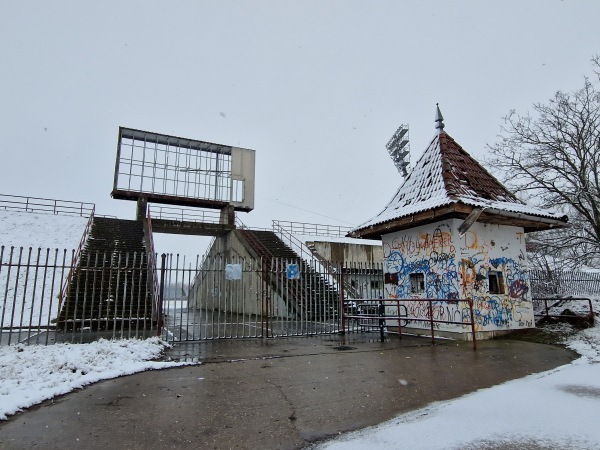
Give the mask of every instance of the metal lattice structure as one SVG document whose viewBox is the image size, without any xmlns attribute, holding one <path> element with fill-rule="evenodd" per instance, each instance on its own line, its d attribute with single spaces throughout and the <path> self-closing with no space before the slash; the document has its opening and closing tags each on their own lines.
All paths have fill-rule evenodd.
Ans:
<svg viewBox="0 0 600 450">
<path fill-rule="evenodd" d="M 113 190 L 112 194 L 113 198 L 138 201 L 142 197 L 149 202 L 186 206 L 220 209 L 230 205 L 240 211 L 252 211 L 254 204 L 254 176 L 255 152 L 252 150 L 139 130 L 120 127 L 119 133 Z"/>
<path fill-rule="evenodd" d="M 396 167 L 401 174 L 405 177 L 408 175 L 408 169 L 410 162 L 410 150 L 408 129 L 408 125 L 401 124 L 400 126 L 386 145 L 386 148 Z"/>
</svg>

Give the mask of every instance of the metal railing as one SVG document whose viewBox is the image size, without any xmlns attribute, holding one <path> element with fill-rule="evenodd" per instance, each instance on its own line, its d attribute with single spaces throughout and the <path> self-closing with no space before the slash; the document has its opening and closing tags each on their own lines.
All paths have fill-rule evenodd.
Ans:
<svg viewBox="0 0 600 450">
<path fill-rule="evenodd" d="M 450 330 L 440 330 L 442 325 L 453 325 L 468 329 L 473 343 L 473 349 L 476 349 L 476 333 L 472 299 L 455 299 L 451 300 L 443 299 L 382 299 L 370 298 L 368 299 L 359 299 L 343 300 L 342 317 L 342 331 L 347 332 L 360 330 L 365 328 L 371 330 L 378 329 L 383 340 L 384 327 L 397 326 L 397 333 L 401 339 L 402 333 L 402 328 L 414 323 L 419 324 L 424 323 L 430 330 L 432 343 L 435 343 L 435 330 L 442 331 Z M 459 313 L 460 321 L 445 319 L 440 312 L 444 305 L 454 306 Z M 423 314 L 415 315 L 409 315 L 406 307 L 406 303 L 417 303 L 425 306 Z M 460 308 L 461 303 L 467 305 Z"/>
<path fill-rule="evenodd" d="M 152 279 L 154 310 L 156 315 L 154 318 L 158 324 L 158 333 L 160 334 L 162 326 L 162 299 L 160 293 L 157 267 L 157 261 L 153 238 L 151 213 L 150 212 L 150 208 L 147 209 L 146 220 L 149 252 L 148 259 L 148 268 L 151 281 Z"/>
<path fill-rule="evenodd" d="M 152 217 L 157 220 L 165 220 L 181 222 L 208 223 L 220 224 L 220 212 L 215 210 L 207 210 L 196 208 L 183 208 L 160 206 L 153 205 L 148 207 L 148 214 L 151 210 Z"/>
<path fill-rule="evenodd" d="M 23 342 L 48 344 L 52 336 L 47 331 L 55 328 L 53 321 L 57 316 L 60 307 L 58 299 L 66 283 L 65 279 L 67 274 L 72 267 L 75 256 L 75 250 L 40 249 L 0 246 L 0 324 L 1 328 L 0 339 L 0 345 Z"/>
<path fill-rule="evenodd" d="M 333 225 L 319 224 L 297 222 L 274 220 L 272 222 L 274 230 L 276 228 L 281 229 L 290 234 L 323 236 L 330 237 L 344 237 L 353 229 L 350 227 L 345 227 Z"/>
<path fill-rule="evenodd" d="M 553 297 L 549 298 L 535 298 L 532 300 L 534 307 L 534 317 L 537 319 L 546 318 L 567 319 L 565 320 L 576 319 L 584 319 L 590 326 L 594 326 L 594 312 L 591 299 L 582 297 L 572 297 L 564 298 Z M 567 314 L 564 312 L 570 312 Z"/>
<path fill-rule="evenodd" d="M 198 340 L 249 337 L 266 337 L 295 336 L 336 333 L 340 330 L 339 293 L 333 290 L 326 290 L 309 269 L 296 278 L 287 269 L 290 263 L 297 264 L 297 260 L 277 258 L 225 258 L 220 255 L 211 255 L 207 259 L 201 276 L 193 277 L 188 291 L 186 284 L 177 281 L 189 274 L 187 269 L 168 268 L 167 272 L 174 278 L 167 282 L 176 296 L 183 292 L 189 291 L 187 298 L 175 298 L 165 312 L 166 329 L 176 330 L 171 338 L 178 340 Z"/>
<path fill-rule="evenodd" d="M 0 210 L 13 211 L 19 211 L 41 213 L 60 215 L 66 215 L 86 217 L 94 212 L 96 206 L 92 203 L 78 202 L 62 200 L 19 196 L 0 194 Z"/>
<path fill-rule="evenodd" d="M 314 256 L 310 249 L 298 238 L 277 224 L 276 221 L 273 221 L 273 231 L 281 241 L 289 247 L 303 260 L 309 262 L 314 265 L 316 270 L 335 288 L 339 290 L 338 281 L 338 277 L 331 264 L 325 262 Z"/>
<path fill-rule="evenodd" d="M 147 260 L 144 254 L 95 252 L 87 255 L 76 264 L 76 250 L 9 248 L 2 246 L 0 250 L 0 345 L 21 343 L 28 344 L 47 344 L 59 342 L 84 342 L 101 338 L 120 338 L 143 337 L 157 334 L 154 307 L 148 300 L 152 298 L 152 286 L 144 281 L 148 278 Z M 69 297 L 64 296 L 63 292 L 69 292 Z M 67 283 L 72 287 L 66 291 Z"/>
<path fill-rule="evenodd" d="M 74 256 L 72 260 L 72 265 L 67 276 L 67 278 L 60 292 L 59 301 L 59 310 L 63 300 L 68 294 L 69 287 L 80 257 L 81 253 L 83 250 L 90 234 L 94 219 L 95 207 L 90 211 L 89 218 L 77 248 L 75 251 Z"/>
</svg>

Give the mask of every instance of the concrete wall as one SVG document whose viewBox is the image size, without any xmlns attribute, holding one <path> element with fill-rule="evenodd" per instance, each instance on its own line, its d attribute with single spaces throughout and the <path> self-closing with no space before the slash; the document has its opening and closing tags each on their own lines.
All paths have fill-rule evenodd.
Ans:
<svg viewBox="0 0 600 450">
<path fill-rule="evenodd" d="M 383 252 L 385 260 L 385 297 L 390 298 L 401 298 L 472 299 L 474 303 L 474 312 L 477 331 L 489 332 L 534 327 L 532 304 L 530 292 L 523 228 L 475 223 L 462 238 L 457 227 L 463 222 L 457 218 L 383 236 Z M 442 302 L 434 304 L 433 315 L 434 319 L 457 321 L 469 320 L 469 311 L 465 303 L 451 304 Z M 429 317 L 428 302 L 405 302 L 400 310 L 409 316 Z M 411 286 L 411 274 L 423 273 L 424 279 L 424 292 L 416 292 Z M 497 275 L 501 282 L 498 292 L 490 292 L 489 272 Z M 437 325 L 440 330 L 459 332 L 467 331 L 466 327 L 458 325 Z M 429 324 L 413 322 L 409 326 L 428 329 Z M 396 314 L 396 310 L 387 313 Z"/>
<path fill-rule="evenodd" d="M 372 264 L 373 263 L 381 263 L 383 259 L 383 252 L 381 246 L 347 243 L 343 242 L 311 241 L 306 243 L 313 248 L 313 252 L 324 259 L 331 262 L 341 262 L 364 263 Z"/>
<path fill-rule="evenodd" d="M 224 236 L 217 238 L 210 250 L 204 266 L 195 279 L 190 291 L 189 304 L 191 308 L 213 311 L 230 312 L 241 314 L 261 315 L 265 307 L 263 275 L 261 264 L 242 242 L 238 231 L 232 231 Z M 268 310 L 278 317 L 286 317 L 290 316 L 286 303 L 281 296 L 269 288 L 270 305 Z M 235 280 L 227 279 L 227 264 L 240 264 L 242 269 L 241 279 Z"/>
<path fill-rule="evenodd" d="M 313 241 L 307 241 L 307 245 L 318 260 L 336 263 L 342 263 L 347 270 L 344 277 L 345 294 L 347 298 L 379 298 L 383 296 L 383 251 L 381 245 L 355 244 L 347 242 Z"/>
</svg>

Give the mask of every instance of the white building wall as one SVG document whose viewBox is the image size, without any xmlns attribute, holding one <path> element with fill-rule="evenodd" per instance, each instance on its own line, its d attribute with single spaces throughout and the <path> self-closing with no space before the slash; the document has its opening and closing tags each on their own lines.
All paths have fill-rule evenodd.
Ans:
<svg viewBox="0 0 600 450">
<path fill-rule="evenodd" d="M 533 312 L 530 294 L 523 228 L 475 223 L 462 238 L 457 229 L 463 220 L 451 219 L 382 236 L 383 248 L 386 298 L 472 299 L 474 304 L 474 315 L 477 331 L 494 331 L 533 327 Z M 459 322 L 470 322 L 470 312 L 466 303 L 434 302 L 432 309 L 434 319 Z M 429 318 L 429 302 L 406 302 L 401 305 L 401 314 L 411 317 Z M 502 280 L 499 292 L 490 292 L 489 277 L 490 271 Z M 461 332 L 469 331 L 466 326 L 437 324 L 438 330 Z M 415 290 L 415 283 L 411 284 L 411 275 L 423 274 L 424 288 Z M 410 322 L 408 327 L 429 328 L 430 324 L 423 322 Z M 388 314 L 397 315 L 397 308 L 389 308 Z"/>
<path fill-rule="evenodd" d="M 525 236 L 523 228 L 500 225 L 490 225 L 475 223 L 461 238 L 456 234 L 460 256 L 458 263 L 458 280 L 460 296 L 472 298 L 474 302 L 475 320 L 479 329 L 487 331 L 528 328 L 535 327 L 534 322 L 529 275 L 529 267 L 525 246 Z M 502 280 L 498 292 L 490 292 L 489 277 L 490 271 L 500 273 Z M 456 228 L 462 222 L 455 220 Z"/>
</svg>

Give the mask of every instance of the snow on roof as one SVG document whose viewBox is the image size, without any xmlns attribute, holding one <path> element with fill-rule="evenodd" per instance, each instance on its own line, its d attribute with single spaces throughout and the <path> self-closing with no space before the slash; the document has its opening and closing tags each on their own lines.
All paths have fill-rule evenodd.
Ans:
<svg viewBox="0 0 600 450">
<path fill-rule="evenodd" d="M 444 131 L 439 131 L 415 165 L 414 169 L 405 180 L 392 199 L 379 214 L 355 228 L 354 232 L 376 225 L 392 221 L 422 212 L 438 209 L 449 205 L 461 203 L 469 206 L 489 209 L 499 215 L 506 212 L 566 222 L 566 216 L 524 204 L 474 159 Z"/>
</svg>

